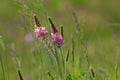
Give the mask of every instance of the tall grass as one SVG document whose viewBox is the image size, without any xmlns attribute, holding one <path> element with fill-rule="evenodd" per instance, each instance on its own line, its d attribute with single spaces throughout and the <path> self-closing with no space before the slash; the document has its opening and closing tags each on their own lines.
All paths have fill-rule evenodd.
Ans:
<svg viewBox="0 0 120 80">
<path fill-rule="evenodd" d="M 16 50 L 15 43 L 12 43 L 9 47 L 10 49 L 8 50 L 12 59 L 15 64 L 17 77 L 18 78 L 21 80 L 102 80 L 112 80 L 109 78 L 111 78 L 104 69 L 100 68 L 101 69 L 94 68 L 94 67 L 89 57 L 89 53 L 88 52 L 85 44 L 84 43 L 84 36 L 85 32 L 84 30 L 85 25 L 81 23 L 80 24 L 77 16 L 79 15 L 74 11 L 76 10 L 71 10 L 71 16 L 73 17 L 72 24 L 75 26 L 71 27 L 73 31 L 74 32 L 71 32 L 69 36 L 66 37 L 70 39 L 66 39 L 66 38 L 65 34 L 68 33 L 69 33 L 69 28 L 68 31 L 66 30 L 64 25 L 59 28 L 54 20 L 49 13 L 44 5 L 44 0 L 17 0 L 17 4 L 22 8 L 22 11 L 21 11 L 28 23 L 27 22 L 27 27 L 23 27 L 25 32 L 27 33 L 31 33 L 33 35 L 31 35 L 33 39 L 32 51 L 32 55 L 30 54 L 26 56 L 25 55 L 24 49 L 23 52 L 24 53 L 18 54 L 17 54 Z M 34 30 L 35 30 L 35 26 L 34 28 L 35 22 L 35 18 L 36 16 L 39 22 L 40 22 L 40 26 L 45 27 L 48 32 L 48 33 L 47 37 L 36 37 Z M 65 40 L 64 44 L 59 43 L 55 44 L 52 41 L 51 35 L 53 27 L 54 29 L 56 28 L 59 33 Z M 5 53 L 5 46 L 2 40 L 2 38 L 0 35 L 0 46 L 2 47 L 3 53 L 2 52 L 1 50 L 0 55 L 0 62 L 2 70 L 3 78 L 1 79 L 6 80 L 7 80 L 6 75 L 5 69 L 4 62 L 2 58 L 2 54 L 4 53 Z M 32 60 L 34 60 L 33 62 L 32 68 L 29 68 L 30 66 L 26 66 L 27 68 L 30 73 L 27 74 L 31 77 L 27 79 L 26 79 L 27 71 L 26 73 L 27 70 L 23 69 L 24 64 L 22 63 L 23 57 L 20 57 L 22 54 L 25 58 L 26 57 L 29 57 L 31 62 L 27 64 L 31 64 L 32 62 Z M 114 71 L 115 69 L 115 80 L 119 80 L 118 77 L 118 68 L 117 59 L 115 65 Z M 70 44 L 66 44 L 69 42 L 70 42 Z M 27 58 L 26 59 L 25 63 L 26 62 L 27 62 Z M 7 67 L 9 66 L 7 65 L 6 65 Z M 86 66 L 81 66 L 84 65 Z M 31 70 L 28 69 L 33 69 Z"/>
</svg>

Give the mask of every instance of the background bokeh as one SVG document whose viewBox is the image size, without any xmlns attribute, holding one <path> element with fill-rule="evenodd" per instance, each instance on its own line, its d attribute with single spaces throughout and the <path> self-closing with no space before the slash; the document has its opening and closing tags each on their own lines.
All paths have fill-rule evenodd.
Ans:
<svg viewBox="0 0 120 80">
<path fill-rule="evenodd" d="M 80 26 L 82 26 L 84 35 L 83 36 L 83 42 L 88 53 L 90 65 L 94 67 L 96 69 L 102 69 L 106 71 L 107 75 L 109 75 L 110 76 L 112 80 L 114 80 L 115 76 L 115 66 L 117 63 L 118 67 L 118 75 L 120 75 L 120 58 L 119 60 L 120 54 L 120 5 L 120 0 L 43 0 L 44 4 L 44 11 L 46 11 L 47 15 L 50 16 L 58 27 L 62 24 L 64 26 L 65 46 L 64 46 L 66 50 L 67 45 L 71 45 L 70 39 L 71 35 L 75 36 L 75 28 L 74 30 L 75 23 L 73 19 L 72 12 L 73 9 L 76 13 Z M 24 15 L 25 14 L 23 9 L 15 0 L 1 0 L 0 3 L 0 34 L 2 37 L 4 41 L 6 47 L 5 51 L 6 55 L 2 54 L 2 58 L 5 66 L 6 76 L 8 76 L 10 80 L 15 80 L 18 76 L 16 72 L 16 67 L 10 55 L 10 51 L 9 49 L 12 43 L 13 45 L 14 43 L 16 55 L 17 54 L 18 54 L 21 62 L 22 74 L 23 72 L 24 77 L 29 77 L 29 73 L 33 74 L 32 72 L 33 68 L 32 63 L 34 61 L 32 58 L 32 53 L 34 45 L 34 37 L 33 39 L 34 33 L 34 29 L 32 33 L 31 31 L 33 30 L 28 31 L 29 27 L 34 28 L 34 22 L 32 23 L 33 25 L 29 26 L 29 23 Z M 2 76 L 1 78 L 2 73 L 1 64 L 0 67 L 0 80 L 2 80 Z M 40 20 L 44 25 L 45 23 L 42 19 L 42 17 L 38 15 Z M 1 53 L 3 53 L 2 49 Z M 84 60 L 83 58 L 83 62 L 84 64 Z M 7 67 L 6 65 L 7 62 Z"/>
</svg>

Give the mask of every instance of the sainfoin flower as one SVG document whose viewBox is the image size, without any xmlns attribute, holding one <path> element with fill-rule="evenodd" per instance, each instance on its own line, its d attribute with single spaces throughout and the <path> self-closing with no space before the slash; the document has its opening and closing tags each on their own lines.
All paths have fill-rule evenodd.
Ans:
<svg viewBox="0 0 120 80">
<path fill-rule="evenodd" d="M 57 31 L 56 33 L 51 33 L 52 39 L 52 43 L 55 44 L 61 45 L 59 44 L 64 44 L 64 40 L 61 34 L 60 36 Z"/>
<path fill-rule="evenodd" d="M 48 33 L 48 31 L 44 28 L 46 27 L 36 27 L 35 30 L 36 37 L 45 37 Z"/>
<path fill-rule="evenodd" d="M 41 25 L 38 20 L 36 16 L 34 16 L 35 22 L 35 26 L 34 24 L 35 29 L 35 33 L 36 37 L 44 37 L 48 35 L 48 32 L 45 27 L 41 26 Z"/>
<path fill-rule="evenodd" d="M 64 44 L 64 39 L 62 34 L 59 34 L 59 33 L 55 26 L 50 18 L 49 19 L 50 24 L 51 22 L 52 31 L 51 35 L 52 39 L 52 43 L 55 45 L 60 46 Z"/>
</svg>

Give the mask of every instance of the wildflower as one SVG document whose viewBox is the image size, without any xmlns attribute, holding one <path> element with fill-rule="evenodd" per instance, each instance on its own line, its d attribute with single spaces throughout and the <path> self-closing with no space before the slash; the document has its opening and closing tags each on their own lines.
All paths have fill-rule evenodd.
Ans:
<svg viewBox="0 0 120 80">
<path fill-rule="evenodd" d="M 45 37 L 48 33 L 48 31 L 44 28 L 46 27 L 36 27 L 35 30 L 36 37 Z"/>
<path fill-rule="evenodd" d="M 64 44 L 64 39 L 62 34 L 59 34 L 59 33 L 55 26 L 50 18 L 49 17 L 50 24 L 51 22 L 52 31 L 51 35 L 52 39 L 52 43 L 55 45 L 59 46 L 59 47 Z"/>
<path fill-rule="evenodd" d="M 51 33 L 52 39 L 53 44 L 57 44 L 56 43 L 60 44 L 64 44 L 64 40 L 62 36 L 58 34 L 58 32 L 54 33 Z"/>
<path fill-rule="evenodd" d="M 48 35 L 48 32 L 45 27 L 41 26 L 41 25 L 38 20 L 36 16 L 34 16 L 35 22 L 35 26 L 34 24 L 35 28 L 35 31 L 36 37 L 44 37 Z"/>
</svg>

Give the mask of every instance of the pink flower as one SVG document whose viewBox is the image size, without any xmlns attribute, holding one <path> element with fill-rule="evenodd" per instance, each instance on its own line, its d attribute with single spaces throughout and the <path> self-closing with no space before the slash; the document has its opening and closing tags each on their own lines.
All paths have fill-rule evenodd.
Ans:
<svg viewBox="0 0 120 80">
<path fill-rule="evenodd" d="M 50 24 L 51 22 L 52 31 L 51 35 L 52 39 L 52 43 L 55 45 L 60 46 L 64 44 L 64 40 L 63 35 L 59 34 L 58 31 L 50 18 L 49 19 Z"/>
<path fill-rule="evenodd" d="M 35 26 L 34 24 L 35 29 L 35 33 L 36 37 L 44 37 L 48 35 L 48 31 L 44 28 L 46 27 L 41 26 L 41 25 L 38 20 L 36 16 L 34 16 L 35 22 Z"/>
<path fill-rule="evenodd" d="M 48 31 L 44 28 L 46 27 L 36 27 L 35 30 L 36 37 L 45 37 L 48 33 Z"/>
<path fill-rule="evenodd" d="M 52 43 L 54 44 L 58 44 L 59 45 L 64 44 L 64 40 L 62 36 L 58 34 L 58 32 L 54 33 L 51 33 L 52 39 Z"/>
</svg>

